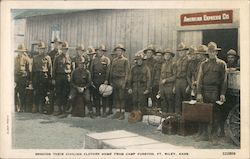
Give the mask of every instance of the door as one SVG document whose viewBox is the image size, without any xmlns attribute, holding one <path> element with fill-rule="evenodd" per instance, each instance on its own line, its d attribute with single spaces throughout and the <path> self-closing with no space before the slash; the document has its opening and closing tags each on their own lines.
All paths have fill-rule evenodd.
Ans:
<svg viewBox="0 0 250 159">
<path fill-rule="evenodd" d="M 217 45 L 217 46 L 222 49 L 217 56 L 221 59 L 226 61 L 226 54 L 229 49 L 233 49 L 237 51 L 235 52 L 238 52 L 238 29 L 217 29 L 215 30 L 204 30 L 202 34 L 203 38 L 202 40 L 203 44 L 207 45 L 208 43 L 212 41 L 218 44 Z"/>
</svg>

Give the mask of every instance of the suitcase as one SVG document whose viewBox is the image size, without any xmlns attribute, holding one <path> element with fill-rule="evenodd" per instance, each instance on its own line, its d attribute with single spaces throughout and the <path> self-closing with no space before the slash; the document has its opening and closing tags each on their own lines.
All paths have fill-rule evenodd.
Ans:
<svg viewBox="0 0 250 159">
<path fill-rule="evenodd" d="M 187 121 L 198 122 L 207 122 L 211 123 L 213 120 L 213 104 L 209 103 L 198 103 L 198 102 L 194 104 L 189 104 L 189 101 L 186 101 L 182 102 L 182 114 L 183 120 Z"/>
<path fill-rule="evenodd" d="M 190 135 L 191 135 L 197 132 L 199 122 L 203 122 L 212 123 L 213 119 L 213 104 L 209 103 L 201 103 L 189 104 L 189 101 L 185 101 L 183 102 L 182 103 L 182 114 L 181 118 L 179 122 L 178 134 L 183 136 Z"/>
</svg>

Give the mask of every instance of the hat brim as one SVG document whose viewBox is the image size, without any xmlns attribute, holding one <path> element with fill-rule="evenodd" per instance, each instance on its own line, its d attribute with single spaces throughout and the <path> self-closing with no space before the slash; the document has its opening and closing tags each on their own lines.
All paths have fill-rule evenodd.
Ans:
<svg viewBox="0 0 250 159">
<path fill-rule="evenodd" d="M 36 47 L 39 49 L 45 49 L 47 47 Z"/>
<path fill-rule="evenodd" d="M 188 48 L 184 48 L 180 49 L 177 49 L 177 51 L 185 51 L 190 49 Z"/>
<path fill-rule="evenodd" d="M 22 50 L 18 49 L 20 50 L 15 50 L 15 52 L 27 52 L 29 50 Z"/>
<path fill-rule="evenodd" d="M 171 54 L 174 58 L 175 54 L 176 53 L 171 52 L 164 52 L 164 54 Z"/>
<path fill-rule="evenodd" d="M 61 41 L 51 41 L 51 43 L 53 43 L 57 42 L 61 44 L 64 42 Z"/>
<path fill-rule="evenodd" d="M 121 50 L 126 51 L 126 49 L 124 48 L 123 48 L 118 47 L 114 48 L 114 52 L 115 51 L 118 49 L 123 49 Z"/>
<path fill-rule="evenodd" d="M 156 51 L 153 49 L 145 49 L 143 52 L 145 53 L 149 50 L 153 51 L 154 52 Z"/>
</svg>

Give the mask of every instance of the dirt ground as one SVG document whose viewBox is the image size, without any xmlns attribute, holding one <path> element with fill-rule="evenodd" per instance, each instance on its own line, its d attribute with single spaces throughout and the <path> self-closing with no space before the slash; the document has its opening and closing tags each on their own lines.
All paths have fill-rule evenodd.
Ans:
<svg viewBox="0 0 250 159">
<path fill-rule="evenodd" d="M 219 146 L 214 146 L 209 142 L 205 141 L 195 142 L 194 137 L 192 136 L 166 135 L 156 130 L 156 127 L 149 125 L 145 123 L 141 122 L 134 124 L 130 124 L 126 119 L 122 121 L 108 118 L 103 118 L 99 117 L 94 119 L 87 117 L 83 118 L 77 117 L 73 117 L 69 116 L 65 118 L 60 118 L 55 116 L 36 113 L 37 114 L 27 113 L 13 113 L 13 125 L 12 129 L 13 137 L 12 143 L 14 148 L 19 149 L 82 149 L 84 144 L 84 138 L 85 134 L 96 132 L 102 132 L 116 130 L 124 130 L 154 139 L 163 142 L 182 147 L 185 146 L 189 146 L 193 147 L 197 149 L 235 149 L 239 148 L 232 143 L 229 139 L 225 138 L 221 138 Z"/>
</svg>

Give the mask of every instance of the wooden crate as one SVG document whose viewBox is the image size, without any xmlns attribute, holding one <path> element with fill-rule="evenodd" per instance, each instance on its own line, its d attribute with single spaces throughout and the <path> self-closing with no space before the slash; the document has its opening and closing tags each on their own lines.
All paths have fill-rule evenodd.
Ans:
<svg viewBox="0 0 250 159">
<path fill-rule="evenodd" d="M 182 101 L 182 116 L 183 120 L 187 121 L 198 122 L 210 122 L 210 124 L 213 120 L 213 104 L 209 103 L 201 103 L 189 104 L 189 102 L 188 101 L 184 101 L 183 103 Z"/>
</svg>

